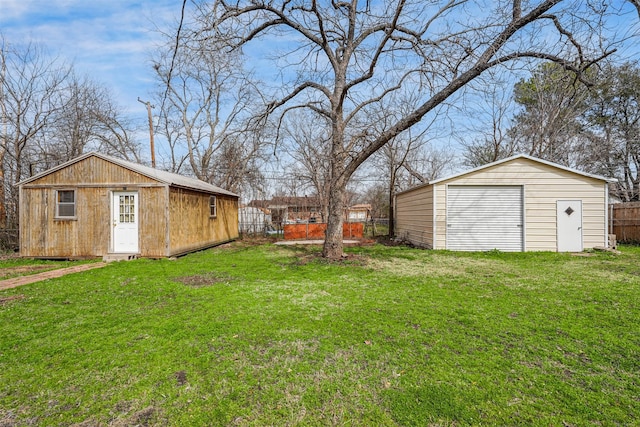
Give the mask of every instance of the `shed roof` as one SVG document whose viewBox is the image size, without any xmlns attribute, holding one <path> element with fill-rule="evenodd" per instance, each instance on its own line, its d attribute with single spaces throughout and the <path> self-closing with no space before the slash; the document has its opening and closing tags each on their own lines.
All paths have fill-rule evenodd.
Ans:
<svg viewBox="0 0 640 427">
<path fill-rule="evenodd" d="M 430 185 L 437 184 L 486 169 L 518 159 L 525 159 L 542 164 L 573 173 L 582 176 L 607 182 L 617 182 L 617 179 L 613 178 L 609 178 L 602 176 L 588 173 L 545 160 L 524 154 L 519 154 L 468 170 L 446 177 L 430 181 L 399 193 L 400 194 Z"/>
<path fill-rule="evenodd" d="M 96 157 L 109 162 L 138 173 L 168 185 L 178 187 L 200 191 L 208 193 L 226 195 L 237 197 L 239 196 L 236 194 L 216 186 L 197 179 L 183 176 L 178 174 L 160 170 L 132 162 L 120 159 L 97 152 L 88 152 L 69 161 L 35 175 L 16 184 L 19 186 L 24 185 L 86 159 L 92 157 Z"/>
</svg>

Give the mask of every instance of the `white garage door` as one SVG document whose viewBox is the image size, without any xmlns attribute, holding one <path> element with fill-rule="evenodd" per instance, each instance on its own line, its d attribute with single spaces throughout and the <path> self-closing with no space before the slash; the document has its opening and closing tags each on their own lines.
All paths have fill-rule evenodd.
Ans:
<svg viewBox="0 0 640 427">
<path fill-rule="evenodd" d="M 523 191 L 521 186 L 447 186 L 447 249 L 454 250 L 479 251 L 497 249 L 503 251 L 523 251 Z"/>
</svg>

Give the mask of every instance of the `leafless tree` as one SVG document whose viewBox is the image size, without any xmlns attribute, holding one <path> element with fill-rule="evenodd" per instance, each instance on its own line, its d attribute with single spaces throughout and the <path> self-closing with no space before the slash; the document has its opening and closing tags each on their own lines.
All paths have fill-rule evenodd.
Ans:
<svg viewBox="0 0 640 427">
<path fill-rule="evenodd" d="M 3 38 L 0 53 L 2 99 L 3 137 L 0 155 L 2 190 L 0 197 L 3 214 L 3 223 L 12 228 L 17 225 L 17 208 L 18 194 L 13 184 L 29 175 L 32 162 L 25 154 L 37 138 L 42 138 L 44 129 L 48 123 L 61 107 L 58 101 L 58 94 L 65 80 L 69 75 L 71 70 L 69 66 L 49 57 L 43 47 L 35 44 L 19 45 L 9 45 Z"/>
<path fill-rule="evenodd" d="M 0 54 L 0 98 L 2 126 L 2 143 L 0 147 L 0 177 L 1 185 L 0 204 L 1 224 L 11 227 L 17 227 L 18 194 L 15 183 L 34 174 L 69 160 L 90 149 L 138 160 L 136 147 L 128 136 L 131 132 L 131 128 L 105 88 L 85 78 L 80 78 L 75 74 L 72 66 L 48 54 L 44 46 L 31 43 L 10 45 L 2 38 Z"/>
<path fill-rule="evenodd" d="M 374 220 L 381 218 L 385 218 L 388 214 L 389 210 L 388 189 L 388 184 L 381 182 L 377 182 L 367 187 L 363 195 L 363 203 L 367 203 L 371 205 L 371 219 Z"/>
<path fill-rule="evenodd" d="M 261 132 L 245 132 L 228 135 L 217 151 L 214 162 L 211 167 L 211 178 L 217 185 L 234 192 L 241 194 L 249 193 L 256 186 L 261 187 L 265 184 L 261 166 L 265 160 L 265 155 L 263 151 L 265 144 Z"/>
<path fill-rule="evenodd" d="M 439 136 L 438 124 L 441 120 L 438 114 L 433 114 L 419 124 L 394 137 L 385 145 L 370 157 L 370 163 L 375 171 L 374 175 L 378 177 L 384 177 L 388 183 L 387 189 L 388 205 L 389 236 L 394 237 L 394 199 L 397 192 L 419 184 L 425 183 L 441 174 L 447 169 L 451 170 L 451 166 L 454 156 L 453 152 L 443 148 L 439 149 L 435 147 L 434 142 Z M 388 126 L 394 125 L 402 117 L 410 113 L 410 106 L 416 103 L 413 99 L 414 94 L 397 94 L 389 99 L 388 105 L 383 105 L 376 113 L 378 118 L 372 121 L 371 128 L 374 134 L 383 134 Z"/>
<path fill-rule="evenodd" d="M 324 223 L 328 216 L 329 182 L 330 172 L 328 166 L 330 162 L 329 157 L 328 141 L 330 125 L 324 116 L 317 115 L 312 111 L 299 111 L 288 115 L 282 128 L 284 135 L 283 150 L 292 158 L 292 164 L 285 169 L 285 173 L 291 175 L 301 188 L 308 188 L 314 192 L 320 204 L 321 212 L 321 219 Z"/>
<path fill-rule="evenodd" d="M 141 162 L 140 148 L 131 138 L 134 128 L 124 116 L 121 108 L 116 105 L 107 89 L 85 77 L 80 77 L 72 71 L 62 84 L 56 94 L 56 103 L 59 107 L 49 120 L 47 125 L 44 129 L 43 138 L 36 139 L 30 150 L 30 157 L 32 164 L 36 165 L 33 172 L 41 171 L 70 160 L 88 151 L 96 151 L 134 161 Z"/>
<path fill-rule="evenodd" d="M 252 125 L 251 119 L 259 94 L 249 75 L 242 69 L 243 58 L 240 52 L 223 52 L 214 44 L 192 37 L 182 37 L 176 50 L 174 38 L 167 36 L 166 46 L 160 50 L 153 66 L 161 88 L 157 102 L 161 109 L 159 132 L 166 138 L 170 149 L 170 167 L 176 173 L 186 165 L 195 176 L 202 180 L 224 186 L 229 190 L 238 191 L 249 181 L 256 179 L 260 172 L 259 165 L 265 143 L 264 130 Z"/>
<path fill-rule="evenodd" d="M 465 114 L 474 119 L 458 127 L 461 129 L 455 133 L 463 148 L 462 157 L 462 164 L 473 168 L 515 155 L 517 150 L 514 139 L 510 137 L 508 130 L 516 107 L 511 88 L 512 83 L 506 81 L 493 73 L 489 73 L 488 80 L 480 92 L 482 99 L 478 102 L 465 104 Z"/>
<path fill-rule="evenodd" d="M 455 153 L 447 148 L 435 148 L 427 138 L 427 128 L 414 135 L 411 129 L 391 140 L 371 157 L 377 177 L 383 177 L 387 183 L 387 194 L 389 237 L 393 237 L 395 224 L 394 201 L 396 193 L 420 184 L 424 184 L 443 175 L 447 171 L 451 171 Z"/>
<path fill-rule="evenodd" d="M 344 196 L 349 179 L 366 159 L 398 135 L 415 125 L 486 71 L 499 66 L 512 66 L 520 60 L 545 60 L 557 63 L 581 76 L 584 70 L 613 51 L 612 38 L 601 37 L 605 22 L 618 3 L 583 4 L 575 1 L 550 0 L 533 2 L 511 1 L 480 2 L 456 0 L 433 2 L 421 0 L 327 2 L 281 1 L 233 1 L 217 0 L 209 7 L 202 7 L 201 30 L 195 35 L 198 41 L 216 40 L 227 43 L 233 51 L 268 36 L 288 42 L 280 44 L 283 51 L 274 59 L 288 85 L 282 90 L 282 95 L 269 104 L 264 114 L 281 116 L 296 108 L 306 107 L 324 116 L 331 124 L 330 143 L 330 192 L 328 225 L 323 252 L 324 257 L 335 259 L 343 256 L 342 229 Z M 372 133 L 368 111 L 399 91 L 412 91 L 416 100 L 409 112 L 379 134 Z"/>
</svg>

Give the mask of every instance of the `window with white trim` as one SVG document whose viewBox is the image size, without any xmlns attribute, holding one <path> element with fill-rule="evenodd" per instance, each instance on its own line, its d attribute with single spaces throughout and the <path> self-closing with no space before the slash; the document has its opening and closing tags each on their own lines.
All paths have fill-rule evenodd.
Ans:
<svg viewBox="0 0 640 427">
<path fill-rule="evenodd" d="M 216 217 L 217 215 L 217 197 L 213 195 L 211 195 L 209 201 L 210 217 Z"/>
<path fill-rule="evenodd" d="M 56 190 L 56 218 L 63 218 L 63 219 L 76 217 L 76 190 L 71 190 L 66 189 L 64 190 Z"/>
</svg>

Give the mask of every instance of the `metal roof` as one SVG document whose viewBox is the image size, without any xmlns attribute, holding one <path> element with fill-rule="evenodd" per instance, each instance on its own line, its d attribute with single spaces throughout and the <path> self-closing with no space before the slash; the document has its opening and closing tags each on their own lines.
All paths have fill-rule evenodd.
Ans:
<svg viewBox="0 0 640 427">
<path fill-rule="evenodd" d="M 208 193 L 226 195 L 237 197 L 239 196 L 236 194 L 200 180 L 165 171 L 160 170 L 132 162 L 120 159 L 97 152 L 89 152 L 57 166 L 33 176 L 16 184 L 18 186 L 23 185 L 65 168 L 73 164 L 77 163 L 90 157 L 97 157 L 106 161 L 112 163 L 168 185 L 173 186 L 200 191 Z"/>
<path fill-rule="evenodd" d="M 446 177 L 434 180 L 411 188 L 398 193 L 399 194 L 415 190 L 416 189 L 443 182 L 469 174 L 518 159 L 525 159 L 546 165 L 586 177 L 612 183 L 613 182 L 617 182 L 618 180 L 614 178 L 608 178 L 603 176 L 587 173 L 555 163 L 524 154 L 519 154 L 468 170 Z"/>
</svg>

